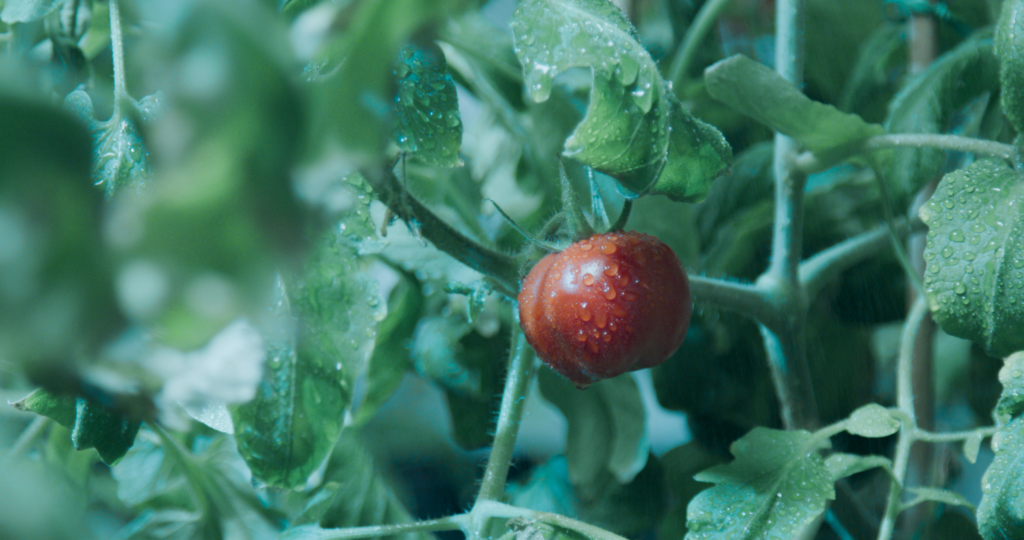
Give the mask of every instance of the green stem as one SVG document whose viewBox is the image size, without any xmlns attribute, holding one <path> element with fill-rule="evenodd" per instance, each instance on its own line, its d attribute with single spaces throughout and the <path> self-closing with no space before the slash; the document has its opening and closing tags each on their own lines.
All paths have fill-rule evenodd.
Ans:
<svg viewBox="0 0 1024 540">
<path fill-rule="evenodd" d="M 4 457 L 5 463 L 10 463 L 23 454 L 44 434 L 46 429 L 50 423 L 50 418 L 43 416 L 37 416 L 21 434 Z"/>
<path fill-rule="evenodd" d="M 118 4 L 118 0 L 109 0 L 109 6 L 111 41 L 111 45 L 113 56 L 114 98 L 114 108 L 112 117 L 116 118 L 120 116 L 120 103 L 123 98 L 127 97 L 124 55 L 124 47 L 121 26 L 121 21 Z"/>
<path fill-rule="evenodd" d="M 944 134 L 887 134 L 869 138 L 859 145 L 855 145 L 846 151 L 832 154 L 825 158 L 810 152 L 804 152 L 795 159 L 795 168 L 808 174 L 823 171 L 854 156 L 873 151 L 900 147 L 919 148 L 932 148 L 971 153 L 976 155 L 1013 161 L 1016 151 L 1012 145 L 976 138 Z"/>
<path fill-rule="evenodd" d="M 753 285 L 695 275 L 690 275 L 689 280 L 691 292 L 694 303 L 702 306 L 737 312 L 751 317 L 760 323 L 773 328 L 778 327 L 782 322 L 779 317 L 778 310 L 768 301 L 764 292 Z"/>
<path fill-rule="evenodd" d="M 891 231 L 889 225 L 883 225 L 843 241 L 815 254 L 801 263 L 799 269 L 800 280 L 808 298 L 813 298 L 833 279 L 848 268 L 877 254 L 891 244 Z M 905 232 L 906 226 L 905 220 L 901 220 L 894 225 L 898 232 Z"/>
<path fill-rule="evenodd" d="M 997 432 L 999 428 L 994 426 L 967 431 L 937 433 L 919 429 L 914 434 L 916 440 L 924 441 L 934 443 L 956 442 L 965 440 L 980 434 L 984 438 L 990 438 Z"/>
<path fill-rule="evenodd" d="M 438 248 L 469 267 L 493 279 L 502 293 L 514 297 L 519 287 L 519 265 L 513 257 L 487 248 L 468 238 L 449 225 L 408 193 L 390 170 L 364 170 L 363 173 L 381 201 L 397 216 L 408 223 L 418 223 L 423 236 Z"/>
<path fill-rule="evenodd" d="M 689 27 L 669 70 L 668 79 L 673 82 L 673 87 L 679 89 L 684 84 L 701 45 L 719 17 L 730 4 L 732 0 L 710 0 L 702 6 Z"/>
<path fill-rule="evenodd" d="M 368 538 L 386 537 L 419 532 L 423 533 L 428 532 L 457 530 L 465 528 L 469 522 L 471 514 L 466 513 L 437 519 L 421 521 L 412 523 L 332 529 L 318 529 L 313 533 L 295 534 L 301 538 L 321 540 L 354 540 Z M 289 538 L 288 531 L 280 538 L 285 539 Z"/>
<path fill-rule="evenodd" d="M 912 368 L 915 338 L 922 322 L 928 313 L 928 302 L 920 295 L 911 310 L 904 327 L 897 367 L 897 404 L 900 418 L 904 425 L 899 435 L 893 462 L 893 480 L 888 498 L 887 509 L 878 532 L 877 540 L 887 540 L 891 538 L 900 509 L 900 499 L 908 465 L 911 450 L 917 430 L 913 396 Z"/>
<path fill-rule="evenodd" d="M 811 381 L 809 366 L 806 361 L 806 347 L 804 329 L 802 322 L 777 332 L 763 325 L 760 326 L 772 379 L 780 405 L 780 413 L 783 425 L 787 429 L 813 429 L 818 421 L 817 405 Z"/>
<path fill-rule="evenodd" d="M 513 451 L 525 405 L 528 387 L 534 373 L 534 351 L 526 342 L 524 334 L 519 330 L 517 323 L 513 337 L 513 347 L 501 405 L 497 421 L 496 433 L 477 499 L 477 505 L 484 501 L 491 501 L 500 499 L 504 492 L 506 482 L 513 455 Z"/>
<path fill-rule="evenodd" d="M 474 517 L 482 520 L 488 518 L 505 518 L 509 519 L 520 517 L 537 520 L 547 524 L 575 531 L 589 538 L 599 540 L 625 540 L 623 537 L 596 526 L 557 514 L 526 509 L 494 501 L 477 502 L 473 510 Z"/>
</svg>

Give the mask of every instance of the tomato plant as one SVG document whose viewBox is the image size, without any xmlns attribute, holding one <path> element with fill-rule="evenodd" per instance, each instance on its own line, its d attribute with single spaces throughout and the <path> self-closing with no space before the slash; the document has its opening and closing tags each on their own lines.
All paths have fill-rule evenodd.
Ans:
<svg viewBox="0 0 1024 540">
<path fill-rule="evenodd" d="M 1 0 L 0 5 L 0 396 L 12 405 L 0 408 L 0 538 L 425 539 L 818 538 L 1023 538 L 1024 451 L 1024 262 L 1021 137 L 1024 120 L 1024 1 L 827 0 Z"/>
</svg>

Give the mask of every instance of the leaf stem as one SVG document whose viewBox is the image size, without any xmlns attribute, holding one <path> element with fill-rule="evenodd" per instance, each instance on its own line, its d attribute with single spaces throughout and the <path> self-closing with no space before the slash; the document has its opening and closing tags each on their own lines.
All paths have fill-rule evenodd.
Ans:
<svg viewBox="0 0 1024 540">
<path fill-rule="evenodd" d="M 12 462 L 19 456 L 26 452 L 45 432 L 50 423 L 50 418 L 40 415 L 33 420 L 19 436 L 10 449 L 4 456 L 4 463 L 8 464 Z"/>
<path fill-rule="evenodd" d="M 559 514 L 537 511 L 518 507 L 494 501 L 482 501 L 477 503 L 472 512 L 474 514 L 479 514 L 478 518 L 515 518 L 520 517 L 537 520 L 547 524 L 575 531 L 589 538 L 597 540 L 625 540 L 623 537 L 601 528 Z"/>
<path fill-rule="evenodd" d="M 969 431 L 947 432 L 941 433 L 931 432 L 921 429 L 916 430 L 914 434 L 915 440 L 924 441 L 934 443 L 956 442 L 965 440 L 980 434 L 984 438 L 990 438 L 1000 429 L 995 426 L 990 426 Z"/>
<path fill-rule="evenodd" d="M 687 30 L 678 52 L 674 58 L 668 73 L 668 78 L 673 84 L 673 88 L 680 88 L 684 84 L 701 45 L 717 20 L 725 9 L 730 5 L 731 0 L 710 0 L 704 3 Z"/>
<path fill-rule="evenodd" d="M 776 327 L 781 323 L 778 311 L 766 298 L 765 294 L 754 285 L 696 275 L 691 275 L 689 279 L 692 297 L 695 304 L 744 314 L 767 326 Z"/>
<path fill-rule="evenodd" d="M 807 174 L 824 171 L 856 155 L 879 150 L 901 147 L 922 148 L 931 148 L 970 153 L 980 156 L 997 158 L 1013 162 L 1016 152 L 1012 145 L 981 139 L 956 135 L 942 134 L 887 134 L 869 138 L 858 145 L 854 145 L 845 152 L 838 152 L 825 157 L 809 152 L 801 153 L 795 160 L 795 168 Z"/>
<path fill-rule="evenodd" d="M 368 182 L 372 187 L 380 200 L 396 215 L 405 221 L 418 223 L 423 236 L 438 248 L 469 267 L 493 279 L 502 293 L 514 297 L 519 287 L 519 265 L 513 257 L 485 247 L 457 231 L 408 193 L 390 170 L 373 170 L 368 168 L 362 171 Z"/>
<path fill-rule="evenodd" d="M 468 523 L 472 514 L 466 513 L 441 518 L 410 523 L 368 526 L 333 529 L 321 529 L 315 526 L 299 527 L 287 531 L 281 536 L 282 540 L 293 538 L 324 540 L 351 540 L 394 536 L 418 532 L 446 531 L 463 529 Z"/>
<path fill-rule="evenodd" d="M 118 0 L 110 0 L 109 5 L 111 44 L 113 60 L 114 95 L 114 107 L 112 118 L 116 118 L 120 116 L 120 103 L 123 98 L 127 97 L 123 37 L 121 27 L 121 20 L 119 11 Z"/>
<path fill-rule="evenodd" d="M 845 240 L 817 253 L 803 261 L 799 268 L 800 281 L 808 298 L 814 298 L 831 280 L 850 267 L 882 251 L 891 244 L 891 230 L 888 223 Z M 903 233 L 907 229 L 906 220 L 900 220 L 893 225 L 897 232 Z"/>
<path fill-rule="evenodd" d="M 498 500 L 503 495 L 512 458 L 514 447 L 525 405 L 528 387 L 534 373 L 534 351 L 526 342 L 525 336 L 518 326 L 517 314 L 513 332 L 513 344 L 506 381 L 498 417 L 494 443 L 488 460 L 477 500 L 478 505 L 484 501 Z"/>
<path fill-rule="evenodd" d="M 911 450 L 917 430 L 913 396 L 912 368 L 915 339 L 922 322 L 929 311 L 926 298 L 920 295 L 912 308 L 904 326 L 897 368 L 897 401 L 899 416 L 904 425 L 899 435 L 893 462 L 893 480 L 888 498 L 887 509 L 880 526 L 877 540 L 889 540 L 892 536 L 896 520 L 900 511 L 900 497 L 902 493 L 902 485 L 905 479 Z"/>
</svg>

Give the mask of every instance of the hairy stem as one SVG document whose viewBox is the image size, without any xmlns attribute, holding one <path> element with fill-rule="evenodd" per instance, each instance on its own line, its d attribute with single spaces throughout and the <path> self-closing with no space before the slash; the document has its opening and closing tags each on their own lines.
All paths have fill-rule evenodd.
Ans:
<svg viewBox="0 0 1024 540">
<path fill-rule="evenodd" d="M 854 265 L 875 255 L 891 245 L 890 238 L 890 228 L 884 225 L 843 241 L 815 254 L 801 263 L 799 269 L 800 280 L 808 298 L 814 298 L 824 287 L 828 283 L 841 273 Z"/>
<path fill-rule="evenodd" d="M 534 373 L 534 351 L 526 342 L 525 337 L 516 324 L 513 337 L 513 346 L 493 444 L 478 495 L 477 502 L 498 500 L 503 495 L 521 419 L 524 411 L 529 383 Z"/>
<path fill-rule="evenodd" d="M 118 3 L 118 0 L 110 0 L 109 6 L 111 41 L 111 47 L 113 55 L 114 99 L 114 108 L 112 116 L 116 118 L 120 115 L 120 103 L 123 98 L 127 97 L 125 68 L 124 61 L 124 47 Z"/>
<path fill-rule="evenodd" d="M 911 450 L 917 429 L 913 393 L 913 358 L 917 333 L 924 318 L 928 313 L 928 303 L 923 297 L 919 297 L 912 308 L 904 327 L 897 367 L 897 405 L 904 425 L 899 435 L 893 462 L 893 480 L 888 498 L 887 509 L 878 532 L 877 540 L 889 540 L 892 536 L 894 528 L 900 509 L 900 499 L 908 465 Z"/>
<path fill-rule="evenodd" d="M 765 293 L 753 285 L 695 275 L 691 275 L 689 279 L 692 297 L 695 304 L 718 309 L 732 311 L 752 317 L 755 321 L 770 327 L 778 327 L 782 322 L 778 311 L 767 299 Z"/>
<path fill-rule="evenodd" d="M 415 223 L 419 225 L 421 234 L 439 249 L 471 268 L 493 279 L 502 293 L 514 297 L 519 286 L 518 264 L 513 257 L 485 247 L 463 235 L 445 222 L 407 192 L 390 170 L 364 170 L 363 173 L 379 198 L 397 216 L 408 223 Z"/>
<path fill-rule="evenodd" d="M 732 0 L 710 0 L 702 6 L 687 30 L 678 52 L 674 58 L 668 73 L 668 78 L 675 88 L 680 88 L 684 84 L 701 45 L 721 14 L 730 4 Z"/>
<path fill-rule="evenodd" d="M 780 403 L 782 423 L 786 429 L 813 429 L 818 423 L 817 405 L 812 386 L 809 367 L 806 361 L 806 347 L 803 322 L 778 332 L 763 325 L 759 326 L 764 342 L 775 391 Z"/>
</svg>

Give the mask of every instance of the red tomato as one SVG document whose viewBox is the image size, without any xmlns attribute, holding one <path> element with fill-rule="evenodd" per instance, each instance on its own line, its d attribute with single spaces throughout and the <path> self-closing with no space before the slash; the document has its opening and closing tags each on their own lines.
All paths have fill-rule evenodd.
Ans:
<svg viewBox="0 0 1024 540">
<path fill-rule="evenodd" d="M 518 296 L 520 323 L 527 339 L 545 363 L 582 389 L 597 381 L 662 363 L 681 345 L 689 326 L 692 304 L 687 276 L 672 250 L 655 237 L 631 231 L 599 234 L 571 245 L 564 251 L 547 255 L 538 262 L 525 278 Z"/>
</svg>

